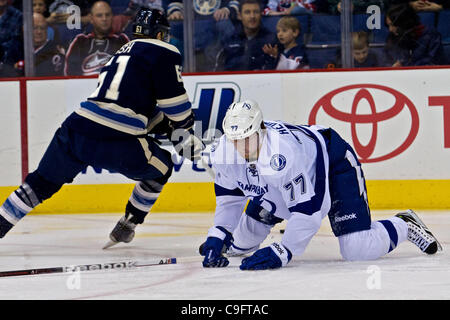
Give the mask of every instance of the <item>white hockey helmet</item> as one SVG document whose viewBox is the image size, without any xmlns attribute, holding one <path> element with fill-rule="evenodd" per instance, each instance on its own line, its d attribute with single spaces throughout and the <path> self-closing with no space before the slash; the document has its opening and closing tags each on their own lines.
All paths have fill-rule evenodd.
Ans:
<svg viewBox="0 0 450 320">
<path fill-rule="evenodd" d="M 263 118 L 262 112 L 257 102 L 253 100 L 246 100 L 244 101 L 232 103 L 229 107 L 227 111 L 222 124 L 224 132 L 228 139 L 233 140 L 243 139 L 249 137 L 254 133 L 260 131 Z"/>
</svg>

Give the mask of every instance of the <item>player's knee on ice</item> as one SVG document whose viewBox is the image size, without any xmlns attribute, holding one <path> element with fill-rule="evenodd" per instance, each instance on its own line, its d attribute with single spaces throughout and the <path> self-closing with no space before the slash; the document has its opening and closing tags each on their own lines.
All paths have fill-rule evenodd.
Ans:
<svg viewBox="0 0 450 320">
<path fill-rule="evenodd" d="M 257 250 L 262 242 L 265 240 L 273 226 L 258 221 L 251 217 L 247 215 L 243 215 L 240 220 L 238 225 L 233 233 L 234 242 L 230 250 L 230 254 L 242 254 L 253 251 Z"/>
<path fill-rule="evenodd" d="M 229 252 L 230 255 L 235 254 L 242 254 L 257 250 L 262 242 L 264 241 L 270 232 L 274 225 L 283 221 L 283 219 L 276 217 L 271 213 L 262 207 L 254 201 L 250 201 L 247 206 L 245 213 L 241 218 L 238 225 L 233 233 L 234 242 Z"/>
</svg>

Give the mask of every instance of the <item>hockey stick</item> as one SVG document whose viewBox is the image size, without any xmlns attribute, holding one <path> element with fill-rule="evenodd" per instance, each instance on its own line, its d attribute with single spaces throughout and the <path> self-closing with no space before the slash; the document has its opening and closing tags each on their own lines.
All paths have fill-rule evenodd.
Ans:
<svg viewBox="0 0 450 320">
<path fill-rule="evenodd" d="M 152 260 L 140 261 L 128 261 L 107 263 L 91 264 L 70 266 L 66 266 L 43 268 L 4 271 L 0 271 L 0 277 L 24 276 L 27 275 L 52 274 L 61 273 L 72 273 L 82 271 L 109 270 L 113 270 L 128 269 L 140 267 L 154 266 L 158 265 L 175 264 L 200 261 L 201 256 L 196 257 L 172 258 L 164 258 Z"/>
<path fill-rule="evenodd" d="M 208 161 L 203 156 L 198 160 L 197 165 L 200 164 L 202 165 L 198 167 L 205 169 L 205 170 L 214 181 L 215 177 L 215 173 L 212 169 L 208 164 Z M 119 243 L 110 239 L 104 246 L 103 248 L 104 250 L 114 246 Z"/>
<path fill-rule="evenodd" d="M 215 178 L 215 173 L 212 168 L 208 165 L 208 161 L 202 156 L 200 159 L 201 166 L 209 175 L 214 181 Z"/>
</svg>

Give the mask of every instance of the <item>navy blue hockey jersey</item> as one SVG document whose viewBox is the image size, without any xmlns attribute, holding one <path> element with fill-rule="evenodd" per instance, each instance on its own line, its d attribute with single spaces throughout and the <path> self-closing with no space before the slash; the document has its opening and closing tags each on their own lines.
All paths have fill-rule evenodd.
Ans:
<svg viewBox="0 0 450 320">
<path fill-rule="evenodd" d="M 87 101 L 82 103 L 76 113 L 95 122 L 128 134 L 139 135 L 148 133 L 154 126 L 160 122 L 165 114 L 178 127 L 183 126 L 184 122 L 193 120 L 191 116 L 192 111 L 190 103 L 182 81 L 181 72 L 182 58 L 177 48 L 160 40 L 152 39 L 137 39 L 127 43 L 120 49 L 116 53 L 102 69 L 98 79 L 98 87 L 90 96 Z"/>
</svg>

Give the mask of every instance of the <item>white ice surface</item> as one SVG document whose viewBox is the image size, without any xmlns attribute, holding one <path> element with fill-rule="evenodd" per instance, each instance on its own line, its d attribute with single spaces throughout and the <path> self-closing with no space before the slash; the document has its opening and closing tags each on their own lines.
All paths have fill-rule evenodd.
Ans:
<svg viewBox="0 0 450 320">
<path fill-rule="evenodd" d="M 153 266 L 122 270 L 86 271 L 79 274 L 78 283 L 71 274 L 50 274 L 0 278 L 0 299 L 94 299 L 211 300 L 268 299 L 272 300 L 315 299 L 450 299 L 450 211 L 416 211 L 439 239 L 445 249 L 432 257 L 422 253 L 412 243 L 404 242 L 394 251 L 378 260 L 362 262 L 346 262 L 340 256 L 338 242 L 331 232 L 328 220 L 324 220 L 321 228 L 308 247 L 303 256 L 294 258 L 285 269 L 263 271 L 239 271 L 240 257 L 231 258 L 228 268 L 206 269 L 201 266 L 201 260 L 178 264 Z M 213 213 L 160 213 L 150 214 L 143 225 L 138 226 L 136 237 L 130 244 L 120 244 L 107 250 L 101 249 L 108 239 L 108 235 L 122 214 L 27 215 L 5 238 L 0 240 L 0 271 L 88 264 L 175 257 L 179 258 L 197 256 L 199 247 L 213 221 Z M 284 224 L 275 227 L 264 244 L 281 240 L 280 230 Z M 382 219 L 393 215 L 394 211 L 373 211 L 372 220 Z"/>
</svg>

